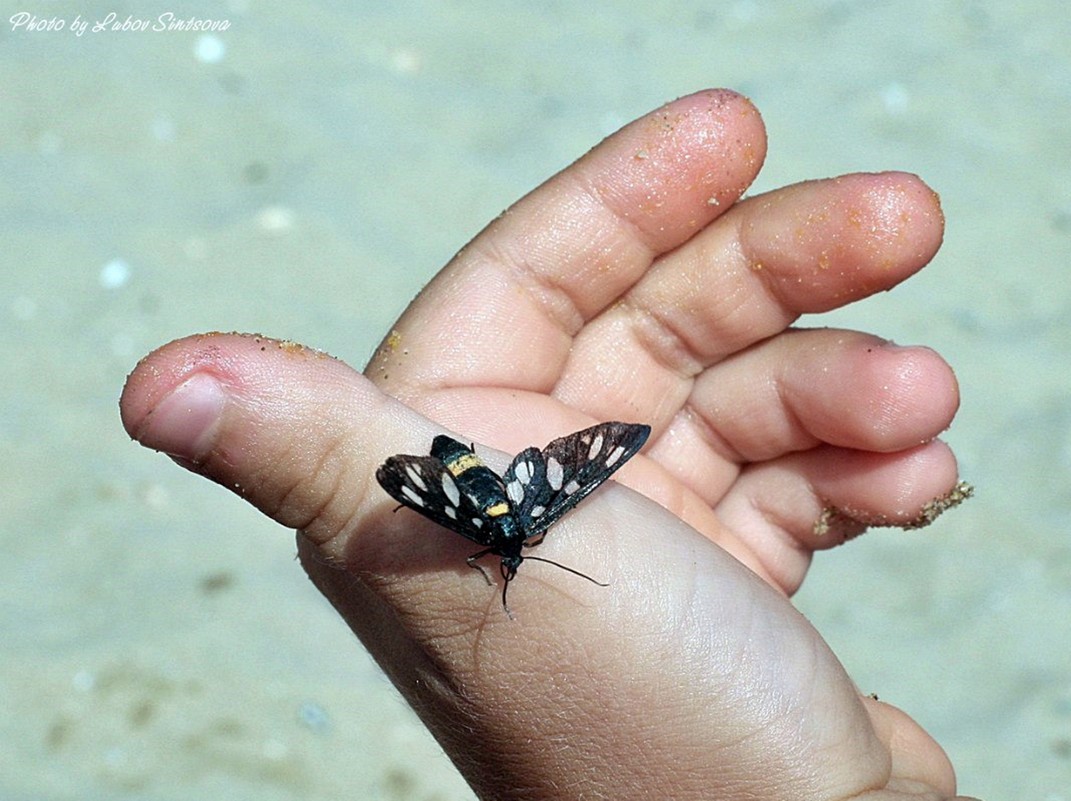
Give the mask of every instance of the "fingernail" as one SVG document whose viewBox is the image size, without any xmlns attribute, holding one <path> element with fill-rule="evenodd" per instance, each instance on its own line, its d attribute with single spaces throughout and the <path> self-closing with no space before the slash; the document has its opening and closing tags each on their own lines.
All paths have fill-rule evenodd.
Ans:
<svg viewBox="0 0 1071 801">
<path fill-rule="evenodd" d="M 204 373 L 198 373 L 191 376 L 161 401 L 146 417 L 136 437 L 137 441 L 146 447 L 164 452 L 175 457 L 195 461 L 204 456 L 211 449 L 226 398 L 223 388 L 215 377 Z"/>
</svg>

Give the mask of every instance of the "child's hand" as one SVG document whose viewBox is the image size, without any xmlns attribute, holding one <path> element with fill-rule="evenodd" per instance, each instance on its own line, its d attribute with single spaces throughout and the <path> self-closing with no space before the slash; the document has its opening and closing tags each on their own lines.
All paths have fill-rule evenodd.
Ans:
<svg viewBox="0 0 1071 801">
<path fill-rule="evenodd" d="M 935 437 L 948 425 L 957 406 L 956 380 L 942 359 L 926 348 L 900 348 L 865 333 L 787 328 L 802 313 L 825 311 L 894 286 L 925 265 L 940 245 L 943 221 L 936 195 L 912 175 L 855 175 L 797 185 L 737 203 L 762 165 L 766 143 L 759 113 L 738 94 L 715 90 L 683 98 L 633 123 L 511 208 L 462 251 L 420 295 L 385 339 L 363 375 L 321 354 L 272 340 L 234 335 L 197 336 L 169 344 L 147 357 L 131 375 L 121 405 L 130 435 L 235 491 L 284 525 L 300 529 L 299 551 L 309 571 L 484 798 L 848 799 L 949 798 L 955 793 L 952 771 L 939 747 L 901 711 L 860 695 L 827 647 L 786 598 L 803 580 L 812 553 L 861 532 L 866 521 L 909 523 L 957 483 L 954 456 Z M 611 583 L 605 590 L 538 563 L 524 564 L 509 594 L 515 622 L 503 615 L 497 593 L 464 564 L 472 544 L 397 506 L 374 481 L 377 466 L 394 453 L 426 453 L 434 435 L 447 427 L 503 468 L 479 443 L 513 453 L 606 419 L 650 423 L 654 430 L 646 450 L 616 476 L 634 491 L 605 487 L 552 529 L 538 552 Z"/>
</svg>

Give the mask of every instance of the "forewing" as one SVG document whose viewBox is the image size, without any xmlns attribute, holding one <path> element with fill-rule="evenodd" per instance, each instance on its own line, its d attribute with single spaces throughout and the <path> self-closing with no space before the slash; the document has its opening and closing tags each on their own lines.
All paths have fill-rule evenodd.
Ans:
<svg viewBox="0 0 1071 801">
<path fill-rule="evenodd" d="M 455 479 L 440 459 L 430 456 L 397 455 L 389 458 L 377 469 L 376 478 L 385 491 L 399 503 L 417 512 L 438 524 L 481 545 L 489 546 L 495 543 L 494 526 L 475 504 L 468 494 L 460 490 Z"/>
<path fill-rule="evenodd" d="M 524 527 L 526 539 L 536 538 L 606 480 L 640 450 L 650 434 L 650 426 L 610 422 L 595 426 L 553 441 L 543 449 L 529 448 L 517 455 L 503 477 L 516 519 Z"/>
</svg>

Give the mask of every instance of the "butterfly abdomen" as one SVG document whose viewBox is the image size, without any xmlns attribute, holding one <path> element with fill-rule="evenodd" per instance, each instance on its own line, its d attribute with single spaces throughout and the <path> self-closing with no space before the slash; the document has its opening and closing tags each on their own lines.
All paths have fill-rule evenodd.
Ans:
<svg viewBox="0 0 1071 801">
<path fill-rule="evenodd" d="M 501 478 L 485 465 L 472 449 L 445 435 L 439 435 L 434 438 L 430 454 L 441 461 L 453 477 L 460 492 L 464 492 L 474 504 L 483 514 L 492 519 L 500 518 L 511 514 L 511 506 L 505 492 Z"/>
</svg>

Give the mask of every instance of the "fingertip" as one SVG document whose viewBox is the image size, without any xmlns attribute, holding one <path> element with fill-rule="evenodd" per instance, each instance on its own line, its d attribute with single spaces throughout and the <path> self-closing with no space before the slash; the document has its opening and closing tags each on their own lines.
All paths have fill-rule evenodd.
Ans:
<svg viewBox="0 0 1071 801">
<path fill-rule="evenodd" d="M 767 141 L 765 125 L 758 110 L 747 97 L 728 89 L 705 89 L 669 102 L 624 127 L 582 160 L 579 175 L 598 188 L 598 195 L 618 217 L 625 220 L 640 233 L 645 246 L 657 254 L 671 250 L 731 208 L 753 182 L 765 161 Z"/>
<path fill-rule="evenodd" d="M 916 174 L 902 171 L 889 171 L 878 173 L 842 177 L 860 181 L 860 197 L 865 201 L 869 218 L 865 221 L 873 233 L 883 241 L 902 246 L 904 261 L 920 268 L 933 259 L 943 240 L 945 219 L 938 193 Z M 912 252 L 915 258 L 911 261 Z"/>
<path fill-rule="evenodd" d="M 224 366 L 228 349 L 243 348 L 267 341 L 262 337 L 250 337 L 245 335 L 208 333 L 190 335 L 170 342 L 154 350 L 141 359 L 127 377 L 119 401 L 120 417 L 126 431 L 131 438 L 149 447 L 155 446 L 142 441 L 143 430 L 158 406 L 184 383 L 199 373 L 222 380 L 227 372 Z M 208 390 L 206 382 L 200 384 L 202 389 Z"/>
<path fill-rule="evenodd" d="M 877 347 L 867 346 L 845 361 L 844 385 L 853 386 L 852 397 L 871 398 L 870 402 L 850 411 L 859 413 L 839 416 L 841 426 L 847 421 L 855 421 L 857 428 L 849 439 L 830 440 L 849 447 L 860 447 L 879 452 L 889 452 L 932 440 L 949 427 L 959 407 L 959 386 L 954 372 L 948 363 L 932 348 L 917 345 L 903 346 L 887 341 Z"/>
<path fill-rule="evenodd" d="M 208 372 L 195 372 L 137 419 L 126 421 L 130 435 L 144 447 L 163 452 L 180 459 L 196 462 L 212 448 L 214 437 L 226 400 L 226 394 L 219 380 Z"/>
<path fill-rule="evenodd" d="M 950 801 L 971 801 L 965 797 L 954 796 L 956 789 L 956 778 L 952 764 L 944 750 L 916 721 L 900 708 L 871 696 L 863 696 L 862 701 L 873 723 L 877 735 L 886 745 L 892 758 L 890 772 L 893 778 L 900 782 L 910 782 L 934 789 Z"/>
</svg>

